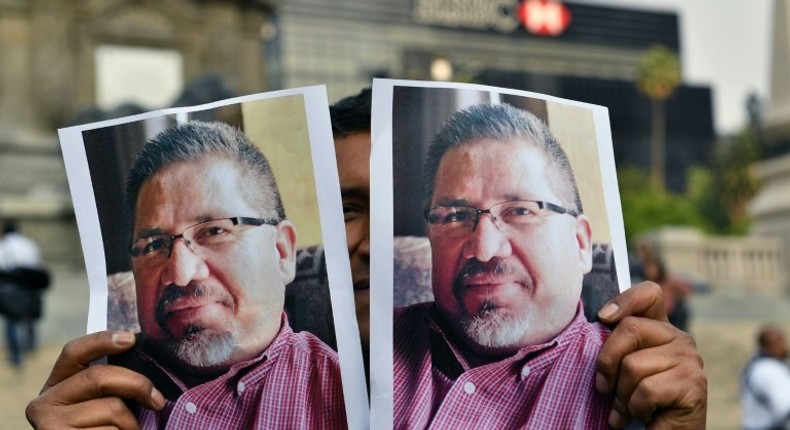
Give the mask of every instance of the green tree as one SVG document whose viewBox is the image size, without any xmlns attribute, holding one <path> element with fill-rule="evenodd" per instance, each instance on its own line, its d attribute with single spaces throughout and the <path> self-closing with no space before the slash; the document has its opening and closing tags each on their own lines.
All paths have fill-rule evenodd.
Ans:
<svg viewBox="0 0 790 430">
<path fill-rule="evenodd" d="M 703 221 L 701 227 L 705 232 L 713 234 L 723 234 L 731 232 L 730 220 L 726 210 L 723 206 L 718 195 L 717 187 L 715 185 L 714 171 L 710 168 L 698 167 L 694 166 L 688 169 L 687 176 L 687 196 L 693 202 L 700 219 Z"/>
<path fill-rule="evenodd" d="M 632 167 L 618 168 L 618 176 L 623 213 L 624 223 L 627 239 L 630 242 L 642 233 L 666 225 L 682 225 L 693 226 L 707 230 L 706 221 L 700 215 L 695 201 L 688 196 L 670 192 L 664 189 L 656 189 L 651 186 L 648 174 L 639 168 Z"/>
<path fill-rule="evenodd" d="M 728 215 L 730 227 L 739 230 L 745 230 L 748 226 L 748 220 L 747 205 L 760 189 L 759 179 L 754 175 L 752 167 L 759 159 L 758 145 L 752 130 L 747 127 L 736 135 L 724 139 L 718 143 L 713 161 L 715 176 L 714 186 L 721 205 Z"/>
<path fill-rule="evenodd" d="M 650 182 L 653 190 L 663 190 L 665 186 L 665 156 L 666 122 L 665 102 L 674 92 L 681 82 L 681 71 L 678 56 L 664 45 L 653 45 L 643 55 L 637 69 L 636 83 L 638 90 L 650 98 L 652 103 L 651 127 L 651 169 Z"/>
</svg>

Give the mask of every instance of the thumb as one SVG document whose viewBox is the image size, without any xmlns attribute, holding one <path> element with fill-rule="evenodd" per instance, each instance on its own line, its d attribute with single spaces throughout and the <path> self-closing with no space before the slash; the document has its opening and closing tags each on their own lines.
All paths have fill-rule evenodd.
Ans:
<svg viewBox="0 0 790 430">
<path fill-rule="evenodd" d="M 646 281 L 631 287 L 618 295 L 604 305 L 598 313 L 599 320 L 606 324 L 616 324 L 624 318 L 628 316 L 633 316 L 642 317 L 664 322 L 668 321 L 663 301 L 663 296 L 661 288 L 658 284 L 648 281 Z"/>
</svg>

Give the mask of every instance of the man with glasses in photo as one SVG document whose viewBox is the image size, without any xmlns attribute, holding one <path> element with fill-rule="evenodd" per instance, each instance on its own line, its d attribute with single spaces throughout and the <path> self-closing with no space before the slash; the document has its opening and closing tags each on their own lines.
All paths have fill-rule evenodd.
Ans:
<svg viewBox="0 0 790 430">
<path fill-rule="evenodd" d="M 112 364 L 125 367 L 100 366 L 93 378 L 102 381 L 100 395 L 77 384 L 63 384 L 51 388 L 64 400 L 94 399 L 90 408 L 77 408 L 58 417 L 60 426 L 85 427 L 111 424 L 119 428 L 282 428 L 347 428 L 337 353 L 309 332 L 293 333 L 283 311 L 285 286 L 294 279 L 296 228 L 287 218 L 269 162 L 242 132 L 225 124 L 193 121 L 158 134 L 142 148 L 128 177 L 126 207 L 132 219 L 131 263 L 136 286 L 138 316 L 141 332 L 137 339 L 128 332 L 106 332 L 78 339 L 68 348 L 85 350 L 84 354 L 114 354 L 136 343 L 130 352 L 109 357 Z M 131 390 L 136 393 L 127 407 L 118 396 L 128 397 Z M 47 417 L 39 417 L 39 425 L 47 427 Z M 57 378 L 57 364 L 50 379 Z"/>
<path fill-rule="evenodd" d="M 601 374 L 596 374 L 596 362 L 610 331 L 603 324 L 586 322 L 580 299 L 583 275 L 591 269 L 592 227 L 583 209 L 568 158 L 543 122 L 530 113 L 505 104 L 479 104 L 457 112 L 446 121 L 429 148 L 424 171 L 427 230 L 432 252 L 432 282 L 435 301 L 396 309 L 394 325 L 394 424 L 397 429 L 447 428 L 531 428 L 552 429 L 624 427 L 627 417 L 613 410 L 614 395 Z M 704 389 L 694 391 L 703 398 L 686 403 L 691 408 L 661 424 L 683 428 L 684 413 L 699 418 L 698 409 L 704 410 Z M 619 410 L 634 410 L 647 419 L 664 404 L 646 406 L 649 401 L 639 405 L 619 405 Z M 678 378 L 685 376 L 671 370 L 676 357 L 658 356 L 650 367 L 656 374 L 663 365 Z M 640 380 L 621 375 L 617 389 L 635 390 Z M 669 389 L 663 393 L 673 400 L 683 395 Z"/>
</svg>

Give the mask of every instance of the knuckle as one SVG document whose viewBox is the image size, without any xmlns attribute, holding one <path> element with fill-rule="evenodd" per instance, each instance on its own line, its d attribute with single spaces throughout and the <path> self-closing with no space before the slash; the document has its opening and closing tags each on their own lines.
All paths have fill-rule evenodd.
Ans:
<svg viewBox="0 0 790 430">
<path fill-rule="evenodd" d="M 29 423 L 35 427 L 33 428 L 38 428 L 37 425 L 39 423 L 40 413 L 40 399 L 36 398 L 27 405 L 25 409 L 25 415 Z"/>
<path fill-rule="evenodd" d="M 110 397 L 106 403 L 105 401 L 105 406 L 110 416 L 116 417 L 120 417 L 128 413 L 128 408 L 125 402 L 121 398 L 117 397 Z"/>
<path fill-rule="evenodd" d="M 106 388 L 108 380 L 111 376 L 107 365 L 94 365 L 85 370 L 80 373 L 88 386 L 99 391 L 99 392 L 103 393 Z"/>
<path fill-rule="evenodd" d="M 659 296 L 663 297 L 662 290 L 660 285 L 652 281 L 644 281 L 645 287 L 646 289 L 650 291 L 657 296 Z"/>
<path fill-rule="evenodd" d="M 656 391 L 655 387 L 641 381 L 636 387 L 629 401 L 629 405 L 628 410 L 631 415 L 645 421 L 650 419 L 655 410 L 655 406 L 659 405 L 658 393 Z"/>
<path fill-rule="evenodd" d="M 79 352 L 82 348 L 81 343 L 82 343 L 80 338 L 75 338 L 77 339 L 72 339 L 67 342 L 62 349 L 60 359 L 77 356 Z"/>
<path fill-rule="evenodd" d="M 620 374 L 635 374 L 640 364 L 640 360 L 633 355 L 627 355 L 621 360 L 620 367 Z"/>
<path fill-rule="evenodd" d="M 62 427 L 62 421 L 52 416 L 52 411 L 48 410 L 53 407 L 47 404 L 39 397 L 28 404 L 25 409 L 25 417 L 34 429 L 42 430 L 49 429 L 56 429 Z"/>
<path fill-rule="evenodd" d="M 618 325 L 617 329 L 623 332 L 630 337 L 638 337 L 641 327 L 640 319 L 636 317 L 632 316 L 628 316 L 623 319 Z"/>
<path fill-rule="evenodd" d="M 693 380 L 692 385 L 695 389 L 687 390 L 686 395 L 690 397 L 688 401 L 690 407 L 697 409 L 706 407 L 707 397 L 707 379 L 703 372 L 699 372 Z"/>
<path fill-rule="evenodd" d="M 677 356 L 681 357 L 681 362 L 693 367 L 699 369 L 700 373 L 704 367 L 704 361 L 702 356 L 697 349 L 697 344 L 695 338 L 687 332 L 677 330 L 677 339 L 676 343 L 680 349 L 677 353 Z"/>
<path fill-rule="evenodd" d="M 608 376 L 613 373 L 616 368 L 616 364 L 615 359 L 611 354 L 606 354 L 605 352 L 601 352 L 598 356 L 596 362 L 596 367 L 598 371 Z"/>
</svg>

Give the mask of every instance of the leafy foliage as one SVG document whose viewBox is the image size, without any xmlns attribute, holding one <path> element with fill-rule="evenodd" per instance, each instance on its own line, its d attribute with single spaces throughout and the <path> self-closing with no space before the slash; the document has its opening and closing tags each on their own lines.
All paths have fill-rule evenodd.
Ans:
<svg viewBox="0 0 790 430">
<path fill-rule="evenodd" d="M 714 156 L 714 167 L 715 177 L 714 186 L 721 205 L 726 210 L 731 223 L 736 224 L 745 222 L 747 217 L 746 209 L 749 202 L 757 193 L 760 188 L 759 182 L 752 171 L 752 166 L 759 158 L 758 144 L 752 131 L 747 128 L 737 135 L 721 141 Z"/>
<path fill-rule="evenodd" d="M 638 89 L 652 100 L 663 101 L 669 98 L 681 82 L 681 70 L 679 60 L 675 53 L 663 45 L 652 45 L 645 53 L 642 57 L 638 66 L 636 80 Z"/>
<path fill-rule="evenodd" d="M 680 194 L 651 187 L 648 175 L 645 171 L 633 167 L 619 168 L 618 175 L 626 234 L 629 241 L 644 232 L 666 225 L 679 225 L 692 226 L 712 234 L 745 234 L 750 226 L 746 206 L 759 190 L 759 182 L 750 168 L 759 158 L 758 146 L 752 133 L 748 128 L 738 134 L 719 141 L 712 157 L 712 168 L 693 166 L 687 170 L 687 192 Z"/>
<path fill-rule="evenodd" d="M 684 225 L 705 228 L 705 222 L 700 215 L 694 201 L 685 196 L 676 194 L 665 190 L 651 187 L 647 173 L 637 168 L 628 167 L 619 170 L 618 174 L 626 235 L 629 242 L 642 233 L 666 225 Z"/>
</svg>

